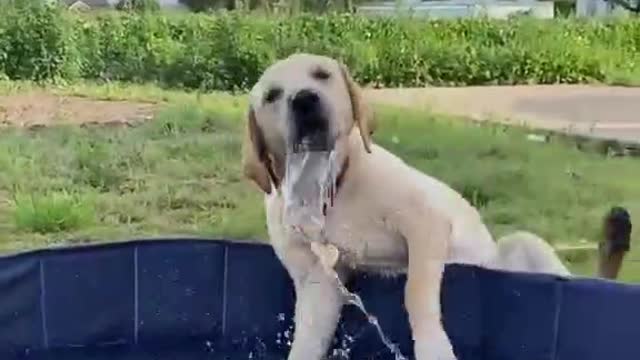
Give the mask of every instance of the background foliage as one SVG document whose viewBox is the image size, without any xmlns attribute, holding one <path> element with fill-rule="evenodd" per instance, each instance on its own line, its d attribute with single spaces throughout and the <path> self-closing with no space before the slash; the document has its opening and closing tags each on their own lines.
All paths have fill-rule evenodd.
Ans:
<svg viewBox="0 0 640 360">
<path fill-rule="evenodd" d="M 246 89 L 273 60 L 298 51 L 319 53 L 337 57 L 348 64 L 360 82 L 382 86 L 464 85 L 493 84 L 609 82 L 631 82 L 640 78 L 640 22 L 632 19 L 590 20 L 567 19 L 543 20 L 521 17 L 505 20 L 473 19 L 428 21 L 401 17 L 376 19 L 347 14 L 268 16 L 240 11 L 207 13 L 121 12 L 100 12 L 96 14 L 77 14 L 40 2 L 27 1 L 3 6 L 0 22 L 0 76 L 11 79 L 48 80 L 98 79 L 108 81 L 153 82 L 169 87 L 211 90 L 229 90 Z"/>
</svg>

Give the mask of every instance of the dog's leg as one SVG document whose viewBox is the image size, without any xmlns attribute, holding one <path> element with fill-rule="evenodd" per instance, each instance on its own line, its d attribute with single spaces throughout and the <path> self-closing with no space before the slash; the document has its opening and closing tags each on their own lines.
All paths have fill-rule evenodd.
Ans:
<svg viewBox="0 0 640 360">
<path fill-rule="evenodd" d="M 442 325 L 440 296 L 441 284 L 451 230 L 449 222 L 443 219 L 440 221 L 434 216 L 430 214 L 426 222 L 423 217 L 415 218 L 414 224 L 406 224 L 403 232 L 407 240 L 408 252 L 408 267 L 405 297 L 405 304 L 411 326 L 414 343 L 414 349 L 416 360 L 456 360 L 451 343 Z"/>
<path fill-rule="evenodd" d="M 337 326 L 343 302 L 342 295 L 333 277 L 326 272 L 318 258 L 311 250 L 308 244 L 298 243 L 286 248 L 286 256 L 281 257 L 283 262 L 294 282 L 296 294 L 295 319 L 295 326 L 292 346 L 288 358 L 290 360 L 319 360 L 324 358 L 329 348 Z"/>
</svg>

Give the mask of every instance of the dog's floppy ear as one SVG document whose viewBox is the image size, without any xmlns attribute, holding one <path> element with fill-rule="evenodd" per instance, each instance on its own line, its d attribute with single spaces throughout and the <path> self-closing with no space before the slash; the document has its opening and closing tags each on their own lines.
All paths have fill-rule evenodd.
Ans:
<svg viewBox="0 0 640 360">
<path fill-rule="evenodd" d="M 359 86 L 352 77 L 346 65 L 341 63 L 340 66 L 343 78 L 347 87 L 349 93 L 353 114 L 353 120 L 359 129 L 366 152 L 371 152 L 371 136 L 377 124 L 372 123 L 373 117 L 373 111 L 365 102 L 363 98 L 362 91 Z"/>
<path fill-rule="evenodd" d="M 253 181 L 259 186 L 261 190 L 268 194 L 271 194 L 272 182 L 277 186 L 277 182 L 275 176 L 272 171 L 271 162 L 263 135 L 257 124 L 254 109 L 250 106 L 248 110 L 246 123 L 245 136 L 243 144 L 243 152 L 242 163 L 244 176 Z"/>
</svg>

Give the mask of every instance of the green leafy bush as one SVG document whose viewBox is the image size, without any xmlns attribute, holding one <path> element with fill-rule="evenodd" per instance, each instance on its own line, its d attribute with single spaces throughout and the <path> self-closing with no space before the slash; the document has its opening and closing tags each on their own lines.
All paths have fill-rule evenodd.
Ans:
<svg viewBox="0 0 640 360">
<path fill-rule="evenodd" d="M 71 78 L 76 74 L 77 66 L 77 57 L 74 53 L 74 36 L 69 19 L 59 6 L 36 0 L 25 0 L 21 1 L 9 1 L 0 5 L 0 10 L 3 14 L 0 18 L 0 72 L 12 79 L 25 79 L 39 81 L 51 79 Z"/>
<path fill-rule="evenodd" d="M 576 83 L 628 79 L 640 75 L 640 22 L 632 19 L 591 20 L 569 19 L 541 20 L 523 17 L 505 20 L 473 19 L 445 20 L 424 20 L 400 18 L 367 18 L 348 14 L 316 15 L 298 15 L 291 17 L 267 17 L 238 12 L 219 12 L 211 14 L 174 14 L 139 12 L 110 12 L 88 15 L 68 13 L 56 7 L 31 4 L 29 9 L 16 5 L 4 10 L 6 15 L 0 18 L 0 73 L 11 79 L 70 79 L 77 76 L 82 78 L 139 82 L 155 82 L 171 87 L 211 90 L 242 90 L 250 86 L 271 62 L 295 52 L 311 52 L 329 55 L 344 61 L 352 70 L 356 79 L 365 84 L 387 86 L 461 85 L 541 83 Z"/>
</svg>

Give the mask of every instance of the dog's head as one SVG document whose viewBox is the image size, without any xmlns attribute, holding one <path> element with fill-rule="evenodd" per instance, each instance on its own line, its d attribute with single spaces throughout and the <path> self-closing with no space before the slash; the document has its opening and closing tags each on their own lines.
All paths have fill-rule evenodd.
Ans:
<svg viewBox="0 0 640 360">
<path fill-rule="evenodd" d="M 251 91 L 247 119 L 243 159 L 244 175 L 253 181 L 266 193 L 271 193 L 273 187 L 279 187 L 284 177 L 287 154 L 306 151 L 330 151 L 348 136 L 354 127 L 359 131 L 364 148 L 370 153 L 370 136 L 373 132 L 372 113 L 363 101 L 360 88 L 353 80 L 346 66 L 329 57 L 306 54 L 295 54 L 270 66 L 263 74 Z"/>
<path fill-rule="evenodd" d="M 360 88 L 354 81 L 345 65 L 329 57 L 307 54 L 295 54 L 270 66 L 262 75 L 251 91 L 248 111 L 243 160 L 244 175 L 255 183 L 267 194 L 285 185 L 306 189 L 293 191 L 309 191 L 309 187 L 294 184 L 293 177 L 311 179 L 320 174 L 323 167 L 336 167 L 337 174 L 342 171 L 348 158 L 348 138 L 353 131 L 358 131 L 363 146 L 367 153 L 371 151 L 371 135 L 373 131 L 372 110 L 363 101 Z"/>
</svg>

